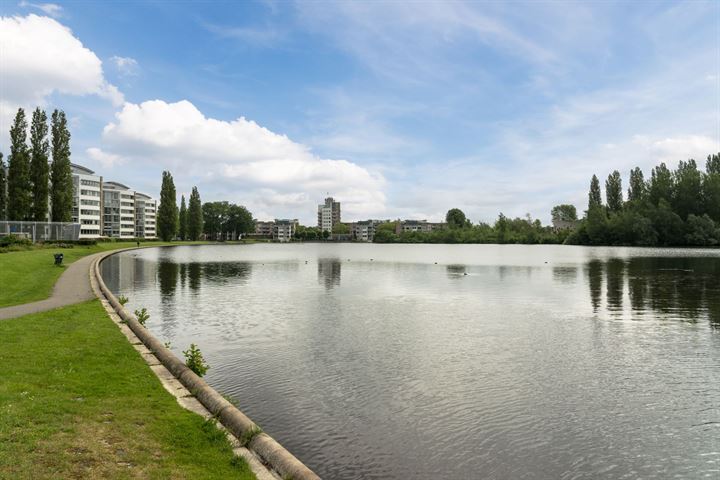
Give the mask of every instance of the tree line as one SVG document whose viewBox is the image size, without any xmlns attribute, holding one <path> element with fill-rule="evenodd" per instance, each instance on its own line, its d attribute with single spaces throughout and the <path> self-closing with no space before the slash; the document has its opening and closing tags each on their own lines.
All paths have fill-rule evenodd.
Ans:
<svg viewBox="0 0 720 480">
<path fill-rule="evenodd" d="M 202 238 L 213 240 L 236 240 L 243 234 L 254 232 L 255 227 L 252 215 L 244 206 L 237 205 L 224 201 L 202 203 L 198 189 L 194 185 L 187 203 L 183 194 L 181 198 L 181 203 L 178 209 L 176 190 L 172 174 L 168 171 L 164 171 L 162 175 L 162 182 L 160 196 L 160 203 L 157 213 L 157 233 L 163 241 L 171 241 L 176 239 L 196 241 Z"/>
<path fill-rule="evenodd" d="M 558 244 L 564 241 L 569 232 L 564 230 L 557 230 L 547 226 L 543 226 L 539 219 L 533 219 L 529 214 L 522 218 L 509 218 L 500 212 L 497 220 L 492 224 L 481 222 L 474 224 L 467 218 L 463 211 L 457 208 L 453 208 L 448 211 L 445 219 L 447 224 L 447 228 L 438 228 L 428 232 L 396 231 L 399 222 L 391 222 L 378 225 L 373 241 L 379 243 L 468 243 L 483 244 L 496 243 L 505 244 L 509 243 L 528 244 Z"/>
<path fill-rule="evenodd" d="M 72 222 L 73 194 L 70 142 L 70 136 L 64 111 L 56 109 L 52 112 L 49 129 L 46 111 L 37 108 L 33 111 L 30 128 L 30 141 L 28 146 L 28 125 L 24 109 L 19 108 L 10 129 L 10 150 L 6 168 L 2 152 L 0 152 L 0 220 L 21 221 L 37 221 Z"/>
<path fill-rule="evenodd" d="M 605 183 L 605 203 L 603 203 L 600 181 L 594 174 L 591 180 L 586 214 L 566 240 L 568 244 L 591 245 L 684 246 L 714 246 L 720 244 L 720 153 L 707 156 L 704 172 L 699 168 L 695 160 L 680 161 L 676 169 L 671 171 L 664 162 L 653 168 L 649 179 L 645 180 L 643 172 L 638 166 L 630 171 L 627 199 L 623 196 L 622 177 L 616 169 L 609 175 Z"/>
</svg>

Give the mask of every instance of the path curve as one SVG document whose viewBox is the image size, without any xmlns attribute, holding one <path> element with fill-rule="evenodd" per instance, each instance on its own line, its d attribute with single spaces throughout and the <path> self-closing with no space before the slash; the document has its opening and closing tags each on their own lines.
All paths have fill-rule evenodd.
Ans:
<svg viewBox="0 0 720 480">
<path fill-rule="evenodd" d="M 95 259 L 106 252 L 101 252 L 83 257 L 70 264 L 55 283 L 51 296 L 47 299 L 29 303 L 2 308 L 0 308 L 0 320 L 8 319 L 34 313 L 42 312 L 96 298 L 90 283 L 90 267 Z"/>
</svg>

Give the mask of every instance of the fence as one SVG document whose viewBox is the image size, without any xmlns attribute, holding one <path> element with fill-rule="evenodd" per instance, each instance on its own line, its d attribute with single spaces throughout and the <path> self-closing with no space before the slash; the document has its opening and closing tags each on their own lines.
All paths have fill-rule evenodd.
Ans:
<svg viewBox="0 0 720 480">
<path fill-rule="evenodd" d="M 11 234 L 26 237 L 34 242 L 45 241 L 69 241 L 78 240 L 81 226 L 79 223 L 49 222 L 0 221 L 0 237 Z"/>
</svg>

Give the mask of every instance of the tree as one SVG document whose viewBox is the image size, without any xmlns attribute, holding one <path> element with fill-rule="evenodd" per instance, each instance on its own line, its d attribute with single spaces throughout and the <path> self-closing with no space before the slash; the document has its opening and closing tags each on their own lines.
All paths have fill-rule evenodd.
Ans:
<svg viewBox="0 0 720 480">
<path fill-rule="evenodd" d="M 160 196 L 160 204 L 157 214 L 157 230 L 160 237 L 163 241 L 170 241 L 174 239 L 178 230 L 178 209 L 176 201 L 176 191 L 172 175 L 169 171 L 164 171 L 162 175 L 162 182 Z"/>
<path fill-rule="evenodd" d="M 187 218 L 187 235 L 189 240 L 195 241 L 199 239 L 201 234 L 203 231 L 203 213 L 201 201 L 197 187 L 193 187 L 188 203 Z"/>
<path fill-rule="evenodd" d="M 707 214 L 700 216 L 689 214 L 687 221 L 687 233 L 685 236 L 686 243 L 690 245 L 705 246 L 713 246 L 720 243 L 720 229 Z"/>
<path fill-rule="evenodd" d="M 348 226 L 346 224 L 342 223 L 337 223 L 333 226 L 332 230 L 332 234 L 338 235 L 338 234 L 342 235 L 343 234 L 348 234 L 350 230 Z"/>
<path fill-rule="evenodd" d="M 203 216 L 203 230 L 207 237 L 214 240 L 218 240 L 218 235 L 222 234 L 229 218 L 230 208 L 230 204 L 226 201 L 222 201 L 218 202 L 207 202 L 202 204 Z"/>
<path fill-rule="evenodd" d="M 704 210 L 715 222 L 720 222 L 720 153 L 707 157 L 706 170 L 706 174 L 703 181 L 703 196 Z"/>
<path fill-rule="evenodd" d="M 578 221 L 576 206 L 569 204 L 562 204 L 556 206 L 551 210 L 552 222 L 555 228 L 568 228 L 573 226 Z"/>
<path fill-rule="evenodd" d="M 73 188 L 72 173 L 70 161 L 70 134 L 67 128 L 67 120 L 64 112 L 55 109 L 51 117 L 51 145 L 52 153 L 51 176 L 51 217 L 53 222 L 70 222 L 72 218 L 73 196 Z"/>
<path fill-rule="evenodd" d="M 181 240 L 186 240 L 187 236 L 187 209 L 184 194 L 181 197 L 181 203 L 179 211 L 179 230 L 178 234 Z"/>
<path fill-rule="evenodd" d="M 446 221 L 450 228 L 462 228 L 467 227 L 469 222 L 466 218 L 465 214 L 461 210 L 457 208 L 453 208 L 448 211 L 446 215 Z"/>
<path fill-rule="evenodd" d="M 6 220 L 7 198 L 7 181 L 6 177 L 5 166 L 2 152 L 0 152 L 0 220 Z"/>
<path fill-rule="evenodd" d="M 630 185 L 628 191 L 628 201 L 636 203 L 642 201 L 646 198 L 647 188 L 642 170 L 638 167 L 630 171 Z"/>
<path fill-rule="evenodd" d="M 47 116 L 43 110 L 36 108 L 33 113 L 31 127 L 31 150 L 30 176 L 33 188 L 33 219 L 39 222 L 46 221 L 48 217 L 49 185 L 49 142 L 47 137 L 48 133 Z"/>
<path fill-rule="evenodd" d="M 27 132 L 27 123 L 24 110 L 19 108 L 10 131 L 10 155 L 8 161 L 8 201 L 7 216 L 9 220 L 26 221 L 32 219 L 32 186 L 30 176 L 30 161 L 28 149 L 26 144 Z"/>
<path fill-rule="evenodd" d="M 622 182 L 620 173 L 615 169 L 608 177 L 606 184 L 606 196 L 608 209 L 612 212 L 618 212 L 622 210 L 623 206 Z"/>
<path fill-rule="evenodd" d="M 588 210 L 590 210 L 594 207 L 598 207 L 602 206 L 602 196 L 599 181 L 596 175 L 593 175 L 590 186 L 589 195 Z"/>
<path fill-rule="evenodd" d="M 672 202 L 674 188 L 672 174 L 665 164 L 664 162 L 652 169 L 651 178 L 648 187 L 648 195 L 650 200 L 653 205 L 658 206 L 661 200 L 668 202 Z"/>
<path fill-rule="evenodd" d="M 698 215 L 702 213 L 702 185 L 703 181 L 702 174 L 698 169 L 695 160 L 691 159 L 686 162 L 680 161 L 674 175 L 675 191 L 671 204 L 674 210 L 684 221 L 691 214 Z"/>
<path fill-rule="evenodd" d="M 239 235 L 255 232 L 255 223 L 251 214 L 245 207 L 240 205 L 230 204 L 228 210 L 227 219 L 225 225 L 226 230 L 231 236 L 232 240 L 236 240 Z"/>
<path fill-rule="evenodd" d="M 322 233 L 322 238 L 323 240 L 327 240 L 330 236 L 330 232 L 327 230 L 323 230 Z"/>
</svg>

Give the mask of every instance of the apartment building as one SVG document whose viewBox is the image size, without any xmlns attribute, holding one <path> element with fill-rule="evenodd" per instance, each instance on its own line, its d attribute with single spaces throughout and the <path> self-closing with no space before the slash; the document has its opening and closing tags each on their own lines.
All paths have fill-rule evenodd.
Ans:
<svg viewBox="0 0 720 480">
<path fill-rule="evenodd" d="M 374 220 L 370 220 L 360 221 L 349 224 L 351 237 L 354 241 L 372 242 L 377 228 L 381 224 L 390 222 L 387 220 Z"/>
<path fill-rule="evenodd" d="M 125 185 L 117 182 L 105 182 L 103 185 L 103 231 L 105 236 L 118 238 L 129 239 L 135 238 L 136 229 L 135 210 L 135 192 Z"/>
<path fill-rule="evenodd" d="M 274 222 L 264 221 L 259 221 L 255 220 L 255 232 L 249 235 L 255 237 L 268 238 L 272 238 L 273 234 L 274 226 Z"/>
<path fill-rule="evenodd" d="M 395 233 L 399 235 L 403 232 L 429 232 L 434 230 L 446 228 L 447 224 L 443 222 L 439 223 L 427 222 L 427 220 L 404 220 L 397 222 L 396 229 Z"/>
<path fill-rule="evenodd" d="M 73 185 L 73 195 L 72 222 L 80 225 L 80 231 L 79 238 L 99 238 L 102 234 L 102 190 L 103 182 L 102 177 L 97 175 L 91 170 L 85 167 L 75 164 L 71 164 L 71 168 Z"/>
<path fill-rule="evenodd" d="M 273 227 L 273 232 L 272 236 L 274 240 L 281 242 L 287 242 L 292 241 L 297 227 L 299 223 L 297 219 L 275 219 Z"/>
<path fill-rule="evenodd" d="M 340 202 L 335 202 L 332 197 L 326 197 L 324 203 L 325 204 L 318 205 L 318 212 L 317 216 L 318 220 L 318 228 L 322 231 L 327 231 L 331 232 L 334 225 L 341 222 L 341 209 Z"/>
<path fill-rule="evenodd" d="M 145 194 L 137 192 L 135 194 L 135 237 L 140 238 L 152 239 L 157 238 L 156 225 L 157 201 Z"/>
</svg>

